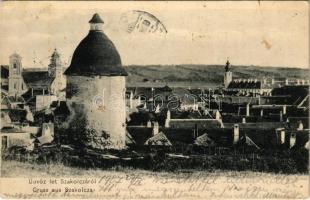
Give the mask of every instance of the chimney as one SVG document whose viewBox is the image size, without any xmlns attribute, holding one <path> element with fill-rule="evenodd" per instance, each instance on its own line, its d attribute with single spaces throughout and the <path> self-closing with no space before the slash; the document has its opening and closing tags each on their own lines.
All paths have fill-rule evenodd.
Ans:
<svg viewBox="0 0 310 200">
<path fill-rule="evenodd" d="M 195 124 L 194 129 L 194 138 L 197 138 L 198 136 L 198 126 L 199 125 Z"/>
<path fill-rule="evenodd" d="M 283 128 L 280 132 L 281 145 L 282 144 L 286 143 L 285 142 L 285 131 Z"/>
<path fill-rule="evenodd" d="M 299 121 L 298 127 L 297 130 L 303 130 L 303 125 L 302 121 Z"/>
<path fill-rule="evenodd" d="M 152 127 L 151 121 L 149 120 L 148 119 L 147 126 L 148 128 Z"/>
<path fill-rule="evenodd" d="M 155 135 L 159 133 L 159 126 L 158 122 L 154 122 L 153 131 L 153 135 Z"/>
<path fill-rule="evenodd" d="M 155 110 L 155 113 L 160 113 L 160 107 L 158 103 Z"/>
<path fill-rule="evenodd" d="M 237 124 L 235 124 L 233 130 L 233 144 L 237 144 L 239 140 L 239 125 Z"/>
<path fill-rule="evenodd" d="M 280 144 L 284 144 L 285 142 L 285 130 L 283 128 L 280 128 L 276 129 L 277 139 L 278 137 L 278 143 Z"/>
<path fill-rule="evenodd" d="M 283 110 L 282 111 L 285 116 L 286 114 L 286 107 L 287 109 L 286 105 L 283 105 Z"/>
<path fill-rule="evenodd" d="M 167 112 L 166 120 L 165 121 L 165 127 L 169 128 L 170 126 L 170 124 L 171 114 L 169 109 Z"/>
<path fill-rule="evenodd" d="M 249 102 L 246 106 L 246 116 L 250 116 L 250 105 Z"/>
<path fill-rule="evenodd" d="M 242 118 L 242 123 L 246 123 L 246 118 Z"/>
<path fill-rule="evenodd" d="M 141 96 L 139 94 L 138 99 L 137 105 L 138 103 L 139 107 L 141 104 Z"/>
<path fill-rule="evenodd" d="M 129 103 L 130 105 L 129 106 L 131 110 L 133 107 L 133 93 L 131 90 L 130 94 Z"/>
<path fill-rule="evenodd" d="M 221 115 L 219 111 L 217 109 L 215 115 L 216 120 L 220 120 L 221 119 Z"/>
<path fill-rule="evenodd" d="M 295 147 L 296 141 L 296 133 L 291 133 L 290 136 L 290 147 L 291 149 L 294 145 Z"/>
<path fill-rule="evenodd" d="M 54 137 L 54 124 L 49 122 L 50 123 L 43 123 L 42 126 L 42 136 L 47 136 L 45 135 L 49 136 Z"/>
</svg>

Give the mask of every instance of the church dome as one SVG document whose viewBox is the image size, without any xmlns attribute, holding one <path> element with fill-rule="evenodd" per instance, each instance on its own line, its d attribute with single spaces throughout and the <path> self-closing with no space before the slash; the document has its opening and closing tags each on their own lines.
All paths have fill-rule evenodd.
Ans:
<svg viewBox="0 0 310 200">
<path fill-rule="evenodd" d="M 101 29 L 103 22 L 98 14 L 95 14 L 89 22 L 91 24 L 91 28 L 88 34 L 80 43 L 76 49 L 73 55 L 70 66 L 68 68 L 65 72 L 65 75 L 71 75 L 90 76 L 94 75 L 109 76 L 126 76 L 128 75 L 126 71 L 122 66 L 120 56 L 116 48 L 110 39 L 105 35 Z"/>
</svg>

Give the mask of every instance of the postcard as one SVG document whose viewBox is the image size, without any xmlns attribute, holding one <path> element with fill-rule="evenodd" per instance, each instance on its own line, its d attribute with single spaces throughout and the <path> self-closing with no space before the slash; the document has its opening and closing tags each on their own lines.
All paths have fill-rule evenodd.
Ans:
<svg viewBox="0 0 310 200">
<path fill-rule="evenodd" d="M 88 1 L 6 1 L 0 3 L 1 122 L 1 166 L 0 193 L 2 199 L 219 199 L 309 199 L 309 6 L 307 1 Z"/>
</svg>

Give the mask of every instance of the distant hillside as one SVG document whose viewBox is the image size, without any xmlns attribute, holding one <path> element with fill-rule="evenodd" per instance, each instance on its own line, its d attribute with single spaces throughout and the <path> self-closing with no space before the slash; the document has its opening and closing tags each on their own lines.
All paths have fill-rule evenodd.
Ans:
<svg viewBox="0 0 310 200">
<path fill-rule="evenodd" d="M 221 84 L 223 80 L 224 66 L 222 65 L 156 65 L 142 66 L 132 65 L 130 66 L 126 66 L 126 70 L 129 72 L 129 76 L 127 78 L 127 82 L 129 85 L 143 82 L 151 84 L 152 82 L 163 83 L 179 82 L 186 83 L 193 83 L 198 82 L 203 83 L 207 85 L 216 85 Z M 259 79 L 265 77 L 273 77 L 276 79 L 295 78 L 304 79 L 308 79 L 308 70 L 304 69 L 294 68 L 268 67 L 247 66 L 232 66 L 231 69 L 234 79 L 240 78 L 244 79 L 251 78 L 255 78 Z"/>
</svg>

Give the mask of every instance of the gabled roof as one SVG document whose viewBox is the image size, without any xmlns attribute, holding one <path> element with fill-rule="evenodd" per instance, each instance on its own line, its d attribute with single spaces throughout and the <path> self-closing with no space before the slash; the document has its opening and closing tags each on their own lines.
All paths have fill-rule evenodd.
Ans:
<svg viewBox="0 0 310 200">
<path fill-rule="evenodd" d="M 66 103 L 66 101 L 60 101 L 59 103 L 59 107 L 58 105 L 54 111 L 54 114 L 57 115 L 63 115 L 68 116 L 70 113 L 70 111 Z"/>
<path fill-rule="evenodd" d="M 165 135 L 173 145 L 178 144 L 191 144 L 194 142 L 193 131 L 192 129 L 188 129 L 170 128 L 163 128 L 161 129 L 160 129 Z"/>
<path fill-rule="evenodd" d="M 136 144 L 136 143 L 133 138 L 127 130 L 126 131 L 126 136 L 125 141 L 126 145 L 129 145 Z"/>
<path fill-rule="evenodd" d="M 240 139 L 240 143 L 244 144 L 248 146 L 252 146 L 256 148 L 257 149 L 261 149 L 252 139 L 245 134 L 246 135 L 243 135 Z"/>
<path fill-rule="evenodd" d="M 0 131 L 2 133 L 26 133 L 26 132 L 20 129 L 13 127 L 3 127 Z"/>
<path fill-rule="evenodd" d="M 172 89 L 167 85 L 163 86 L 165 87 L 159 88 L 158 89 L 159 91 L 164 92 L 172 92 Z"/>
<path fill-rule="evenodd" d="M 1 109 L 7 109 L 11 108 L 11 104 L 7 96 L 4 96 L 1 100 Z"/>
<path fill-rule="evenodd" d="M 45 135 L 37 138 L 39 142 L 42 146 L 44 144 L 51 143 L 52 142 L 54 138 L 50 135 Z"/>
<path fill-rule="evenodd" d="M 144 127 L 131 127 L 127 126 L 127 130 L 128 132 L 132 137 L 138 146 L 139 145 L 143 145 L 151 136 L 152 138 L 152 128 Z"/>
<path fill-rule="evenodd" d="M 25 101 L 23 97 L 18 96 L 16 97 L 12 96 L 8 96 L 8 101 L 9 99 L 10 103 L 24 103 Z"/>
<path fill-rule="evenodd" d="M 8 89 L 8 85 L 1 85 L 1 91 L 5 93 L 7 93 Z"/>
<path fill-rule="evenodd" d="M 156 134 L 152 137 L 148 139 L 145 143 L 145 145 L 149 145 L 164 146 L 172 146 L 171 142 L 169 140 L 163 132 L 159 132 L 161 133 Z"/>
<path fill-rule="evenodd" d="M 210 146 L 214 146 L 215 144 L 215 142 L 209 137 L 207 133 L 204 134 L 196 138 L 194 142 L 195 145 L 200 146 L 206 147 Z"/>
<path fill-rule="evenodd" d="M 26 118 L 26 116 L 27 112 L 25 110 L 11 109 L 9 111 L 9 116 L 12 122 L 21 122 L 25 120 Z"/>
</svg>

